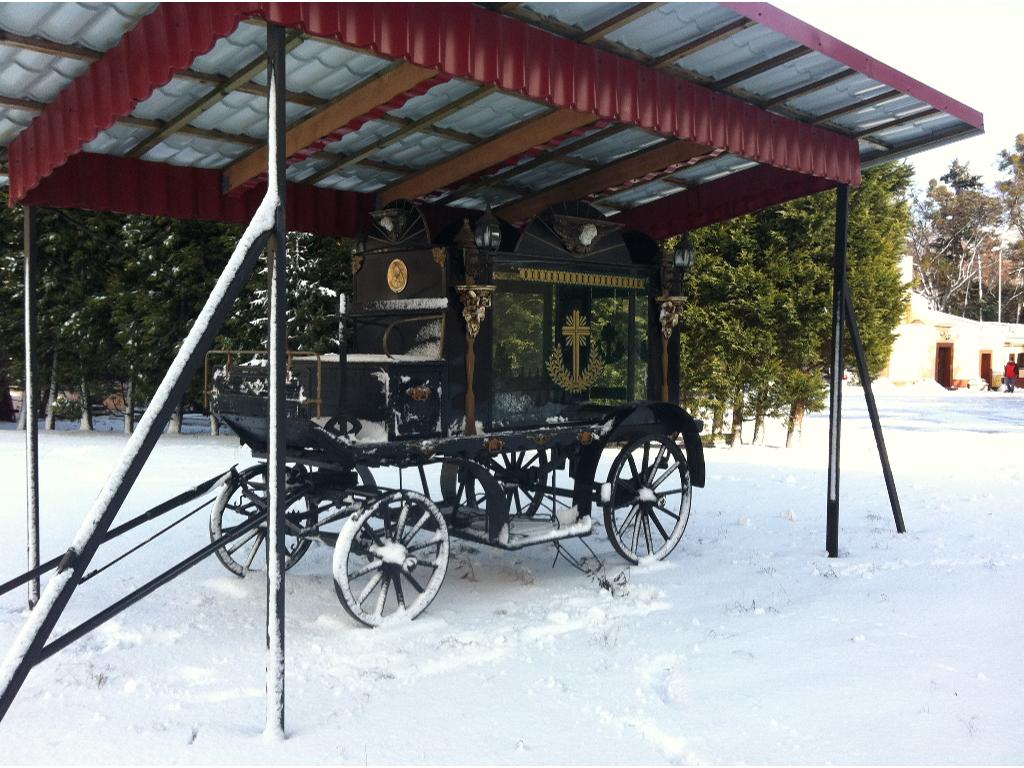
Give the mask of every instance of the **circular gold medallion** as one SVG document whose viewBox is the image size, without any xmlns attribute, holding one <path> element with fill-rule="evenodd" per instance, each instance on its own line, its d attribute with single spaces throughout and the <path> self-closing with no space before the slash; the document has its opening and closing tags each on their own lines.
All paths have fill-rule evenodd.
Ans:
<svg viewBox="0 0 1024 768">
<path fill-rule="evenodd" d="M 408 280 L 408 273 L 406 264 L 400 259 L 395 258 L 390 264 L 387 271 L 387 281 L 390 289 L 395 293 L 401 293 L 406 288 Z"/>
</svg>

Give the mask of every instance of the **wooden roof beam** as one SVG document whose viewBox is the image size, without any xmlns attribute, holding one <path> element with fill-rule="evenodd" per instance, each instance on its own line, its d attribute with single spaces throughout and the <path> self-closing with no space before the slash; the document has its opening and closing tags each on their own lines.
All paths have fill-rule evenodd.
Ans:
<svg viewBox="0 0 1024 768">
<path fill-rule="evenodd" d="M 785 103 L 791 100 L 823 89 L 858 74 L 856 70 L 848 68 L 829 76 L 801 86 L 758 103 L 762 109 L 768 109 Z"/>
<path fill-rule="evenodd" d="M 891 149 L 888 145 L 868 138 L 874 134 L 926 117 L 940 113 L 939 109 L 930 107 L 926 107 L 912 113 L 852 134 L 854 138 L 867 140 L 873 143 L 877 143 L 884 147 Z"/>
<path fill-rule="evenodd" d="M 624 124 L 613 124 L 595 132 L 590 135 L 571 143 L 563 143 L 557 147 L 543 151 L 537 156 L 530 160 L 520 164 L 499 175 L 478 179 L 455 190 L 443 196 L 438 202 L 454 199 L 468 195 L 482 188 L 494 187 L 494 182 L 503 182 L 535 168 L 548 161 L 569 162 L 575 161 L 577 158 L 570 158 L 568 153 L 584 148 L 630 128 L 631 126 Z"/>
<path fill-rule="evenodd" d="M 811 124 L 818 125 L 829 121 L 836 117 L 843 116 L 852 113 L 869 106 L 896 98 L 903 95 L 902 92 L 893 89 L 889 89 L 872 97 L 852 103 L 815 117 Z"/>
<path fill-rule="evenodd" d="M 216 141 L 228 142 L 253 147 L 262 145 L 264 141 L 245 135 L 228 133 L 216 130 L 204 129 L 189 125 L 181 128 L 176 132 L 183 134 L 196 136 Z M 0 96 L 0 106 L 25 111 L 40 112 L 47 106 L 43 102 Z M 145 128 L 155 131 L 161 130 L 166 124 L 164 121 L 140 118 L 130 115 L 115 119 L 117 124 Z"/>
<path fill-rule="evenodd" d="M 802 45 L 786 51 L 778 55 L 733 74 L 720 80 L 713 81 L 711 85 L 717 90 L 725 90 L 739 83 L 752 78 L 765 72 L 812 53 L 811 49 Z"/>
<path fill-rule="evenodd" d="M 409 64 L 403 61 L 385 70 L 378 75 L 356 86 L 288 129 L 285 138 L 285 156 L 289 157 L 350 122 L 436 75 L 436 71 Z M 263 174 L 267 166 L 267 147 L 264 146 L 228 166 L 223 173 L 223 192 L 228 192 Z"/>
<path fill-rule="evenodd" d="M 261 53 L 230 77 L 166 122 L 162 127 L 140 142 L 128 152 L 127 157 L 140 158 L 171 135 L 188 125 L 205 111 L 218 103 L 225 96 L 251 80 L 267 67 L 267 55 Z M 285 54 L 298 46 L 303 40 L 301 33 L 293 31 L 285 38 Z"/>
<path fill-rule="evenodd" d="M 498 209 L 495 214 L 512 222 L 522 221 L 532 217 L 555 203 L 580 199 L 617 185 L 641 178 L 651 173 L 663 172 L 674 166 L 679 166 L 714 152 L 712 148 L 689 141 L 676 140 L 658 145 L 651 149 L 634 154 L 592 172 L 562 182 L 526 198 L 508 204 Z"/>
<path fill-rule="evenodd" d="M 654 59 L 652 65 L 657 68 L 665 68 L 688 56 L 729 37 L 738 32 L 754 25 L 755 21 L 743 17 L 720 27 L 688 43 L 682 45 Z"/>
<path fill-rule="evenodd" d="M 420 131 L 434 123 L 488 96 L 498 89 L 494 86 L 483 86 L 457 99 L 445 106 L 417 120 L 409 122 L 397 131 L 350 155 L 340 155 L 337 160 L 308 179 L 307 183 L 314 184 L 326 177 L 347 167 L 363 161 L 379 150 L 391 145 L 412 134 Z"/>
<path fill-rule="evenodd" d="M 591 44 L 602 39 L 611 33 L 630 23 L 663 5 L 663 2 L 642 2 L 630 7 L 591 29 L 578 38 L 578 43 Z"/>
<path fill-rule="evenodd" d="M 445 187 L 461 179 L 491 167 L 511 157 L 518 155 L 555 137 L 592 123 L 597 119 L 595 115 L 571 110 L 559 109 L 547 113 L 512 128 L 459 154 L 414 174 L 381 191 L 380 196 L 385 203 L 401 198 L 414 199 L 434 190 Z"/>
</svg>

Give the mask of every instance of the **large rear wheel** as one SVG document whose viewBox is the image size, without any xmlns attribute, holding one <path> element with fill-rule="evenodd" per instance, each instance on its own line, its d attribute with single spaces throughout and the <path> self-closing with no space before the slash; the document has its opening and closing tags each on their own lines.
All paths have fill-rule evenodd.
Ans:
<svg viewBox="0 0 1024 768">
<path fill-rule="evenodd" d="M 659 433 L 638 438 L 623 448 L 614 461 L 608 476 L 608 485 L 603 497 L 605 529 L 615 551 L 628 561 L 635 564 L 643 558 L 665 559 L 681 540 L 689 518 L 692 491 L 688 466 L 683 452 L 671 437 Z"/>
</svg>

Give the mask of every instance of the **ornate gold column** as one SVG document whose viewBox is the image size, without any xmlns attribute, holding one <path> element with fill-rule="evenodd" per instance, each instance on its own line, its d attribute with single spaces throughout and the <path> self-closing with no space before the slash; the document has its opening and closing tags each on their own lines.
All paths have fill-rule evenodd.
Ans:
<svg viewBox="0 0 1024 768">
<path fill-rule="evenodd" d="M 669 402 L 669 342 L 680 321 L 683 304 L 683 297 L 664 295 L 655 299 L 660 308 L 659 319 L 661 327 L 662 347 L 661 365 L 662 369 L 662 387 L 661 400 Z"/>
<path fill-rule="evenodd" d="M 486 310 L 492 306 L 492 297 L 495 290 L 495 285 L 464 284 L 455 286 L 463 305 L 462 315 L 466 325 L 466 382 L 464 435 L 476 435 L 476 424 L 474 379 L 475 365 L 475 340 L 486 315 Z"/>
</svg>

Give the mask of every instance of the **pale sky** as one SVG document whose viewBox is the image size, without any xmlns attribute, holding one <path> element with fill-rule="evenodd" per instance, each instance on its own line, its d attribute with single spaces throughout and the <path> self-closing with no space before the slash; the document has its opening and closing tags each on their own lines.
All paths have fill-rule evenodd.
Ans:
<svg viewBox="0 0 1024 768">
<path fill-rule="evenodd" d="M 942 176 L 954 158 L 967 162 L 974 173 L 981 175 L 990 187 L 1000 175 L 996 166 L 998 151 L 1011 148 L 1016 135 L 1024 132 L 1024 2 L 1020 0 L 932 0 L 928 3 L 921 0 L 776 0 L 772 4 L 893 67 L 983 113 L 986 133 L 909 157 L 916 170 L 915 185 L 923 189 L 930 178 Z"/>
</svg>

